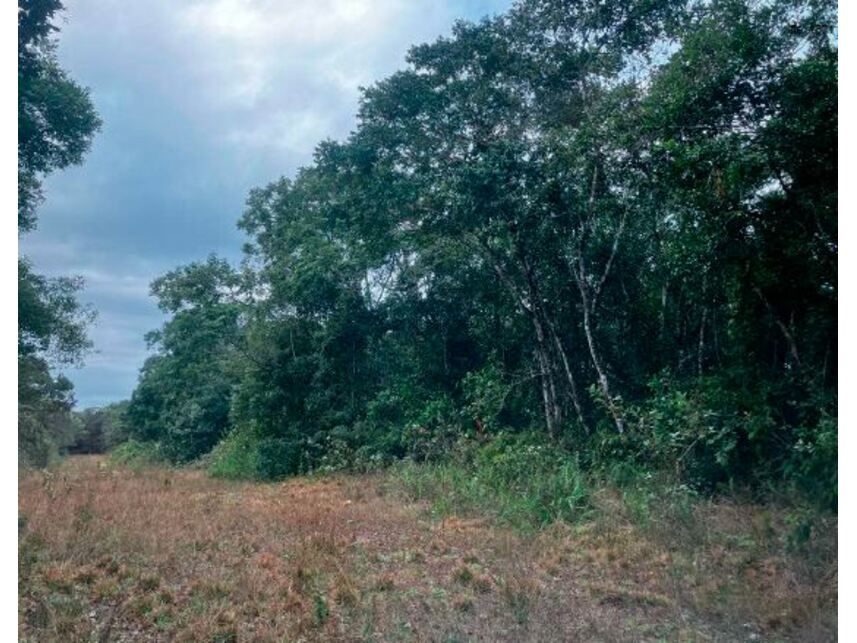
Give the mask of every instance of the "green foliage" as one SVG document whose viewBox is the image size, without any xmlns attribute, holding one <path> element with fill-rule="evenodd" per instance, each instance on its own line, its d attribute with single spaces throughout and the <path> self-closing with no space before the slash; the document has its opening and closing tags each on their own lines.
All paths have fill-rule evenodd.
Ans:
<svg viewBox="0 0 857 643">
<path fill-rule="evenodd" d="M 126 416 L 128 405 L 128 401 L 123 401 L 100 408 L 91 408 L 85 409 L 81 412 L 75 412 L 74 416 L 79 426 L 71 442 L 67 445 L 66 450 L 70 453 L 103 453 L 112 449 L 121 443 L 129 439 L 129 433 Z"/>
<path fill-rule="evenodd" d="M 64 376 L 51 373 L 55 366 L 78 363 L 90 345 L 85 332 L 93 317 L 92 311 L 78 302 L 75 295 L 83 285 L 79 278 L 47 278 L 36 273 L 27 258 L 18 257 L 18 424 L 19 466 L 44 466 L 72 441 L 77 427 L 70 411 L 74 403 L 71 383 Z M 54 33 L 58 30 L 53 21 L 63 8 L 60 0 L 20 0 L 18 6 L 18 233 L 31 231 L 36 225 L 36 209 L 42 199 L 41 180 L 49 173 L 81 162 L 100 123 L 87 91 L 76 84 L 57 63 Z"/>
<path fill-rule="evenodd" d="M 152 286 L 169 321 L 150 337 L 157 352 L 144 367 L 129 409 L 132 431 L 138 439 L 159 441 L 174 462 L 195 459 L 228 435 L 217 459 L 224 474 L 271 478 L 311 471 L 371 467 L 400 457 L 427 462 L 455 499 L 494 500 L 486 479 L 528 500 L 495 499 L 525 522 L 548 521 L 574 512 L 550 498 L 574 498 L 578 465 L 631 481 L 668 474 L 675 487 L 711 493 L 737 485 L 763 489 L 784 483 L 835 504 L 837 349 L 837 54 L 835 2 L 690 0 L 579 2 L 520 0 L 507 14 L 476 23 L 458 22 L 449 36 L 412 48 L 403 69 L 363 91 L 356 129 L 345 141 L 320 143 L 310 166 L 251 193 L 239 226 L 248 236 L 241 274 L 215 258 L 171 272 Z M 444 462 L 463 440 L 494 438 L 502 433 L 540 435 L 538 440 L 487 447 L 477 462 Z"/>
<path fill-rule="evenodd" d="M 227 435 L 212 451 L 208 470 L 213 476 L 230 479 L 255 479 L 259 477 L 257 461 L 256 443 L 252 436 L 246 432 L 236 430 Z"/>
<path fill-rule="evenodd" d="M 162 448 L 158 443 L 152 442 L 143 442 L 132 439 L 130 439 L 117 446 L 110 454 L 110 459 L 114 464 L 135 468 L 155 465 L 165 463 L 165 457 Z"/>
<path fill-rule="evenodd" d="M 206 261 L 171 272 L 153 283 L 152 291 L 158 298 L 161 309 L 174 315 L 162 331 L 150 334 L 149 343 L 159 351 L 147 360 L 141 372 L 140 382 L 133 394 L 127 412 L 130 432 L 135 439 L 159 441 L 166 456 L 173 462 L 187 462 L 209 452 L 227 432 L 233 383 L 232 373 L 239 368 L 240 345 L 238 321 L 242 306 L 236 295 L 239 279 L 226 262 L 213 256 Z"/>
<path fill-rule="evenodd" d="M 89 97 L 88 91 L 69 78 L 56 59 L 56 44 L 52 34 L 59 29 L 53 24 L 64 5 L 58 0 L 18 0 L 18 230 L 26 231 L 34 228 L 36 221 L 35 209 L 41 200 L 41 180 L 43 176 L 57 169 L 80 163 L 101 123 Z"/>
<path fill-rule="evenodd" d="M 90 346 L 85 331 L 93 316 L 90 310 L 80 305 L 75 296 L 82 285 L 78 279 L 50 279 L 35 273 L 27 259 L 18 259 L 18 425 L 19 463 L 23 466 L 44 466 L 72 441 L 75 428 L 71 412 L 74 403 L 72 383 L 62 375 L 53 375 L 52 366 L 78 364 Z"/>
<path fill-rule="evenodd" d="M 838 425 L 836 417 L 824 412 L 818 424 L 800 428 L 797 432 L 798 437 L 794 443 L 784 465 L 784 471 L 786 479 L 795 481 L 799 487 L 818 500 L 826 507 L 836 510 L 838 501 Z"/>
<path fill-rule="evenodd" d="M 522 528 L 542 526 L 557 521 L 573 522 L 582 519 L 588 508 L 588 488 L 575 456 L 559 448 L 546 445 L 540 437 L 532 435 L 501 435 L 486 444 L 459 447 L 456 457 L 432 464 L 406 461 L 394 470 L 395 477 L 411 498 L 431 501 L 434 510 L 442 515 L 457 513 L 478 513 L 491 515 L 503 522 Z"/>
</svg>

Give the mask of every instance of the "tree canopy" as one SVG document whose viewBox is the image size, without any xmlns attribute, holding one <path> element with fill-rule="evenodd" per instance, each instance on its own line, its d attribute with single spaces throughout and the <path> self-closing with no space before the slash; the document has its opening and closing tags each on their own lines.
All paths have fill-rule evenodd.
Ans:
<svg viewBox="0 0 857 643">
<path fill-rule="evenodd" d="M 195 457 L 223 439 L 219 455 L 247 453 L 253 475 L 273 477 L 306 470 L 338 458 L 350 464 L 404 456 L 433 457 L 462 436 L 534 430 L 576 452 L 592 466 L 624 461 L 675 471 L 685 482 L 707 490 L 727 481 L 791 480 L 820 487 L 828 500 L 836 495 L 837 85 L 836 5 L 831 2 L 519 0 L 507 14 L 475 23 L 457 22 L 450 36 L 410 49 L 407 67 L 363 91 L 355 131 L 344 141 L 319 143 L 312 165 L 251 193 L 239 226 L 248 234 L 244 265 L 235 272 L 216 258 L 169 273 L 152 288 L 170 319 L 152 339 L 157 352 L 145 365 L 129 411 L 139 437 L 171 444 L 177 461 Z"/>
<path fill-rule="evenodd" d="M 100 122 L 87 91 L 69 78 L 57 61 L 54 35 L 58 30 L 54 23 L 63 8 L 60 0 L 18 0 L 18 234 L 34 230 L 37 219 L 36 210 L 42 199 L 41 181 L 48 173 L 82 162 Z M 62 375 L 53 377 L 51 367 L 78 362 L 90 346 L 85 329 L 93 317 L 93 311 L 79 303 L 75 295 L 82 288 L 82 279 L 69 277 L 49 278 L 36 273 L 29 259 L 18 257 L 18 309 L 19 459 L 22 463 L 45 464 L 52 450 L 67 438 L 72 422 L 71 409 L 74 403 L 72 383 Z"/>
</svg>

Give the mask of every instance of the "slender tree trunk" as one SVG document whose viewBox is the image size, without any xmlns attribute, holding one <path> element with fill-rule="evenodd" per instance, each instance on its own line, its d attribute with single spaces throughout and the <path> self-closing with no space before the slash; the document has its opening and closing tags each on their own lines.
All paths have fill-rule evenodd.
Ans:
<svg viewBox="0 0 857 643">
<path fill-rule="evenodd" d="M 612 396 L 606 371 L 603 365 L 592 329 L 590 302 L 587 291 L 587 286 L 584 282 L 584 273 L 582 268 L 579 272 L 575 271 L 575 275 L 582 302 L 583 316 L 583 325 L 591 360 L 596 371 L 599 387 L 609 411 L 614 420 L 615 426 L 620 434 L 624 433 L 624 420 Z"/>
<path fill-rule="evenodd" d="M 762 301 L 786 340 L 790 355 L 797 366 L 801 365 L 796 343 L 793 335 L 788 328 L 776 314 L 772 306 L 759 287 L 754 285 L 753 288 L 754 291 Z"/>
<path fill-rule="evenodd" d="M 586 422 L 583 414 L 582 407 L 579 397 L 575 380 L 565 349 L 553 323 L 548 318 L 548 325 L 554 344 L 561 359 L 564 371 L 569 388 L 569 391 L 576 414 L 581 425 L 588 434 L 589 428 Z"/>
<path fill-rule="evenodd" d="M 707 308 L 703 308 L 699 333 L 697 357 L 697 364 L 698 376 L 702 376 L 703 372 L 704 346 L 705 329 L 708 310 Z"/>
<path fill-rule="evenodd" d="M 542 386 L 548 432 L 551 437 L 555 439 L 558 435 L 558 431 L 562 418 L 561 409 L 558 400 L 551 362 L 547 348 L 547 343 L 543 326 L 537 314 L 533 314 L 532 319 L 537 341 L 537 356 L 542 377 Z"/>
<path fill-rule="evenodd" d="M 532 287 L 532 282 L 528 280 L 527 294 L 529 302 L 504 268 L 502 263 L 486 241 L 477 239 L 477 246 L 487 254 L 490 259 L 496 273 L 522 311 L 530 318 L 536 337 L 536 356 L 539 370 L 546 425 L 549 435 L 553 438 L 557 437 L 562 418 L 562 411 L 559 405 L 545 333 L 536 307 L 533 302 L 537 302 L 537 294 Z"/>
</svg>

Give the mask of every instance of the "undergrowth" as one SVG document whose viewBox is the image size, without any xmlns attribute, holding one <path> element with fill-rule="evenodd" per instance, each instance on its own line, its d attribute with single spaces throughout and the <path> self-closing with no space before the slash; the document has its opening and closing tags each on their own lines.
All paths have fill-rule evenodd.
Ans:
<svg viewBox="0 0 857 643">
<path fill-rule="evenodd" d="M 581 519 L 590 508 L 589 489 L 576 459 L 563 450 L 537 441 L 528 436 L 501 436 L 484 445 L 464 448 L 443 461 L 417 463 L 408 459 L 391 468 L 390 483 L 400 489 L 410 500 L 424 500 L 430 503 L 433 512 L 439 515 L 464 514 L 487 514 L 506 524 L 527 529 L 541 527 L 557 521 L 573 522 Z"/>
<path fill-rule="evenodd" d="M 149 442 L 134 440 L 133 439 L 122 443 L 115 447 L 110 453 L 110 462 L 115 465 L 119 465 L 130 468 L 142 468 L 166 462 L 166 458 L 163 454 L 159 444 L 155 442 Z"/>
</svg>

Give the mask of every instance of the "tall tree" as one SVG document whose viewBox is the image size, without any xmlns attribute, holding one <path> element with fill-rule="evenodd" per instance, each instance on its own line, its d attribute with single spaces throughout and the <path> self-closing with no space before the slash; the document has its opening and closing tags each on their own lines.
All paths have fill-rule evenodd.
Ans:
<svg viewBox="0 0 857 643">
<path fill-rule="evenodd" d="M 100 123 L 87 91 L 74 82 L 59 65 L 56 56 L 55 21 L 63 6 L 58 0 L 19 0 L 18 8 L 18 233 L 31 231 L 36 225 L 36 209 L 42 199 L 41 180 L 50 172 L 81 162 Z M 81 280 L 70 278 L 49 279 L 35 273 L 28 259 L 18 259 L 19 449 L 22 462 L 44 465 L 60 431 L 58 427 L 72 421 L 69 412 L 74 403 L 71 384 L 65 377 L 52 377 L 51 367 L 78 361 L 89 345 L 84 331 L 93 314 L 78 302 L 74 295 L 82 286 Z"/>
</svg>

